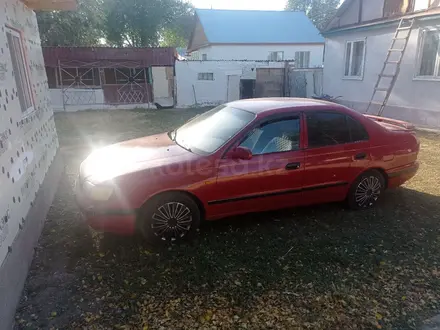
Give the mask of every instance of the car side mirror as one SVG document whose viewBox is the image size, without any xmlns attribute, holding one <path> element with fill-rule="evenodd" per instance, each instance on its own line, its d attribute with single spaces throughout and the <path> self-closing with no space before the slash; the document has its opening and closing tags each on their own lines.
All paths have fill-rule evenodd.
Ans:
<svg viewBox="0 0 440 330">
<path fill-rule="evenodd" d="M 234 159 L 239 160 L 237 159 L 246 160 L 250 160 L 252 157 L 252 152 L 249 148 L 238 146 L 240 147 L 237 147 L 228 153 L 227 158 Z"/>
</svg>

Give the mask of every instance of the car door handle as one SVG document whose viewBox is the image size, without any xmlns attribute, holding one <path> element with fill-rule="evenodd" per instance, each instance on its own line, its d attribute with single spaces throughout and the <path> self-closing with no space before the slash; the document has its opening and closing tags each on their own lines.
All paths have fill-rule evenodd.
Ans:
<svg viewBox="0 0 440 330">
<path fill-rule="evenodd" d="M 295 170 L 300 168 L 300 163 L 298 162 L 296 163 L 290 163 L 286 165 L 285 169 L 288 170 Z"/>
<path fill-rule="evenodd" d="M 365 152 L 361 152 L 361 153 L 356 154 L 354 158 L 356 160 L 362 160 L 367 158 L 367 154 Z"/>
</svg>

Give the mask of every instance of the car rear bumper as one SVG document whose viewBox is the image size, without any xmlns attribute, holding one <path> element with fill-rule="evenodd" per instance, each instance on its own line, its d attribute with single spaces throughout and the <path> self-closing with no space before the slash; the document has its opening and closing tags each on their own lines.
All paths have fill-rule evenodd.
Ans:
<svg viewBox="0 0 440 330">
<path fill-rule="evenodd" d="M 419 164 L 418 162 L 414 162 L 414 163 L 408 166 L 401 168 L 396 169 L 387 173 L 388 177 L 388 188 L 392 188 L 397 187 L 403 184 L 407 181 L 414 177 L 417 172 L 419 168 Z"/>
<path fill-rule="evenodd" d="M 134 235 L 136 228 L 136 222 L 137 214 L 136 210 L 119 210 L 111 209 L 103 205 L 96 205 L 81 192 L 77 186 L 75 193 L 75 197 L 83 219 L 90 227 L 97 231 L 113 233 L 121 235 Z"/>
</svg>

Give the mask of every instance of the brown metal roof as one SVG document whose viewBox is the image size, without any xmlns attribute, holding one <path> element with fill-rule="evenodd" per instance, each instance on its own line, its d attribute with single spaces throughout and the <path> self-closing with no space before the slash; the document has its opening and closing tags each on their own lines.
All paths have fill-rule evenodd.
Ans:
<svg viewBox="0 0 440 330">
<path fill-rule="evenodd" d="M 61 63 L 74 62 L 81 63 L 85 66 L 89 64 L 94 67 L 114 66 L 115 62 L 133 63 L 134 66 L 150 67 L 151 66 L 173 66 L 175 61 L 175 56 L 176 52 L 174 48 L 124 48 L 102 47 L 43 47 L 43 54 L 46 66 L 51 67 L 57 67 Z"/>
<path fill-rule="evenodd" d="M 72 11 L 77 9 L 77 1 L 75 0 L 21 0 L 26 6 L 34 10 L 45 10 L 50 11 L 55 10 Z"/>
</svg>

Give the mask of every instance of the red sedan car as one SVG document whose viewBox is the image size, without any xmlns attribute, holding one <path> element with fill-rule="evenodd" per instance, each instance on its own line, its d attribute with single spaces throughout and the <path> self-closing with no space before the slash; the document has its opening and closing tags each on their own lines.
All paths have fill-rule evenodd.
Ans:
<svg viewBox="0 0 440 330">
<path fill-rule="evenodd" d="M 77 189 L 77 201 L 90 226 L 100 231 L 129 234 L 139 231 L 150 241 L 177 241 L 192 236 L 202 220 L 213 220 L 232 215 L 328 202 L 346 201 L 351 208 L 362 209 L 374 206 L 382 195 L 385 189 L 399 186 L 414 176 L 418 168 L 417 158 L 420 144 L 410 124 L 390 119 L 366 116 L 340 105 L 316 100 L 279 98 L 244 100 L 223 105 L 198 116 L 174 131 L 115 144 L 93 152 L 81 165 Z"/>
</svg>

